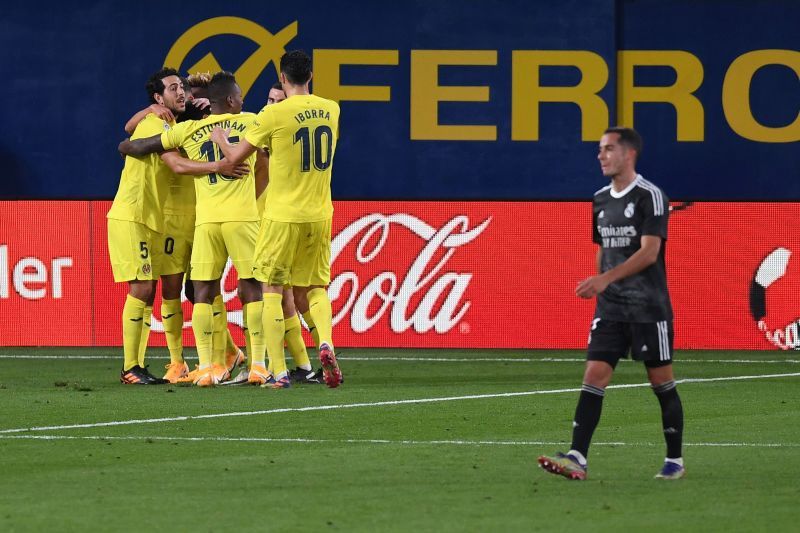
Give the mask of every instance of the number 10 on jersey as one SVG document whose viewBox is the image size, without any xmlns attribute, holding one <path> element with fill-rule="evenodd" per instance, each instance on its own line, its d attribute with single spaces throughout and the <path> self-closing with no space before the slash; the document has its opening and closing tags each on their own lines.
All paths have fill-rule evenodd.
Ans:
<svg viewBox="0 0 800 533">
<path fill-rule="evenodd" d="M 293 144 L 300 143 L 301 155 L 301 172 L 308 172 L 311 170 L 312 156 L 313 151 L 313 162 L 314 168 L 320 171 L 324 171 L 330 166 L 332 158 L 332 147 L 333 135 L 329 126 L 325 125 L 320 125 L 311 132 L 308 127 L 303 127 L 297 130 L 294 136 Z"/>
</svg>

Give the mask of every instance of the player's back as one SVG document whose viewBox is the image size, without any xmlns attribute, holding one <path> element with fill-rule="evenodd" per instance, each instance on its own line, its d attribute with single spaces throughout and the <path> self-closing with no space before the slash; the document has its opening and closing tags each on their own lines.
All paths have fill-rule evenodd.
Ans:
<svg viewBox="0 0 800 533">
<path fill-rule="evenodd" d="M 157 232 L 163 232 L 163 208 L 169 189 L 169 183 L 174 174 L 161 159 L 159 154 L 150 154 L 142 156 L 126 156 L 119 186 L 107 218 L 132 221 L 143 224 Z M 162 133 L 169 125 L 153 114 L 148 114 L 137 126 L 131 138 L 136 139 L 145 138 Z"/>
<path fill-rule="evenodd" d="M 267 148 L 270 154 L 269 165 L 270 182 L 267 188 L 265 218 L 286 222 L 309 222 L 325 220 L 331 217 L 333 212 L 330 189 L 332 165 L 339 133 L 339 107 L 337 103 L 314 95 L 294 95 L 277 104 L 266 106 L 258 115 L 258 131 L 264 136 L 248 137 L 248 141 L 257 146 Z"/>
<path fill-rule="evenodd" d="M 256 221 L 260 219 L 256 205 L 255 188 L 255 167 L 256 155 L 252 154 L 246 161 L 251 170 L 244 178 L 232 178 L 214 173 L 195 179 L 196 205 L 196 225 L 212 222 L 245 221 Z M 237 144 L 253 126 L 256 115 L 252 113 L 210 115 L 202 120 L 181 122 L 162 135 L 162 145 L 166 148 L 181 147 L 190 159 L 201 161 L 217 161 L 223 157 L 218 147 L 210 138 L 211 133 L 215 127 L 230 129 L 229 140 L 232 144 Z"/>
</svg>

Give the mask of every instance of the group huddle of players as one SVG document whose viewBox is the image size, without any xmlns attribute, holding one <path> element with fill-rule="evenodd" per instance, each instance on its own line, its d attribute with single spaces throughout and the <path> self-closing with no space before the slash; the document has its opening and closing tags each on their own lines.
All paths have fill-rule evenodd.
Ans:
<svg viewBox="0 0 800 533">
<path fill-rule="evenodd" d="M 134 115 L 125 127 L 132 136 L 118 147 L 126 159 L 119 188 L 107 217 L 109 251 L 115 282 L 128 282 L 130 289 L 122 311 L 124 365 L 120 377 L 122 383 L 149 385 L 182 382 L 203 386 L 245 383 L 283 389 L 294 383 L 322 383 L 335 388 L 343 381 L 332 343 L 331 305 L 326 289 L 330 281 L 330 240 L 333 209 L 330 196 L 331 167 L 338 135 L 339 105 L 310 94 L 311 60 L 303 51 L 293 51 L 281 57 L 281 80 L 271 88 L 266 106 L 257 114 L 244 112 L 242 92 L 231 72 L 199 73 L 183 79 L 175 69 L 164 68 L 150 77 L 146 86 L 151 105 Z M 236 346 L 228 330 L 226 309 L 220 293 L 220 281 L 229 257 L 238 273 L 247 356 Z M 150 374 L 145 362 L 152 308 L 159 279 L 162 293 L 161 316 L 170 356 L 163 379 Z M 192 324 L 200 364 L 191 372 L 183 356 L 181 292 L 185 279 L 191 280 L 186 291 L 193 303 Z M 319 352 L 322 369 L 313 370 L 301 333 L 300 311 Z M 284 344 L 297 367 L 290 371 L 285 363 Z M 299 127 L 294 118 L 298 113 L 310 116 L 314 115 Z M 241 365 L 242 369 L 234 378 L 231 373 Z"/>
</svg>

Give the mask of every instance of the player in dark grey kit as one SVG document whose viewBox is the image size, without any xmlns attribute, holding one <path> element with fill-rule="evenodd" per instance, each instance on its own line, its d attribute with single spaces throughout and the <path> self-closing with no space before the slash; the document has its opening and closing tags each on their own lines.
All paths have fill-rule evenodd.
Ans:
<svg viewBox="0 0 800 533">
<path fill-rule="evenodd" d="M 598 297 L 591 327 L 585 373 L 573 424 L 572 444 L 569 453 L 538 457 L 538 463 L 546 471 L 573 479 L 585 479 L 587 471 L 586 458 L 593 433 L 600 418 L 604 393 L 619 359 L 631 354 L 634 360 L 643 361 L 653 390 L 661 406 L 662 424 L 667 446 L 666 460 L 656 479 L 680 479 L 685 473 L 682 456 L 683 409 L 675 384 L 672 366 L 673 341 L 672 310 L 666 280 L 665 261 L 669 200 L 659 188 L 635 172 L 635 162 L 642 149 L 642 140 L 638 133 L 629 128 L 609 128 L 601 138 L 598 157 L 604 176 L 611 178 L 611 184 L 595 193 L 593 203 L 594 241 L 599 247 L 597 253 L 597 274 L 579 282 L 575 293 L 582 298 Z"/>
</svg>

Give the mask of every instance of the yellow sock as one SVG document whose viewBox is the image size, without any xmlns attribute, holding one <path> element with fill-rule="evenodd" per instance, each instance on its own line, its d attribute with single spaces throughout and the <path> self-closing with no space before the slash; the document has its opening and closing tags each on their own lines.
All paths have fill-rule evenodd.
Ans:
<svg viewBox="0 0 800 533">
<path fill-rule="evenodd" d="M 304 320 L 309 328 L 309 333 L 311 334 L 315 347 L 319 347 L 319 337 L 317 329 L 311 313 L 307 311 L 308 312 L 301 314 Z"/>
<path fill-rule="evenodd" d="M 247 366 L 249 370 L 252 360 L 252 354 L 251 341 L 249 331 L 247 314 L 246 309 L 247 305 L 245 304 L 242 311 L 243 328 L 243 332 L 245 340 L 245 349 L 247 361 Z"/>
<path fill-rule="evenodd" d="M 200 368 L 206 368 L 211 364 L 212 356 L 213 328 L 213 315 L 212 306 L 209 304 L 198 303 L 194 305 L 192 319 L 192 328 L 194 332 Z"/>
<path fill-rule="evenodd" d="M 140 345 L 143 324 L 144 312 L 146 303 L 128 294 L 123 309 L 122 320 L 124 364 L 123 369 L 127 371 L 138 364 L 139 345 Z"/>
<path fill-rule="evenodd" d="M 225 333 L 227 330 L 227 312 L 221 295 L 217 295 L 214 299 L 212 304 L 213 320 L 214 329 L 212 347 L 212 364 L 225 366 Z"/>
<path fill-rule="evenodd" d="M 266 351 L 269 358 L 274 378 L 279 379 L 288 372 L 285 359 L 284 350 L 284 318 L 281 304 L 282 296 L 280 293 L 264 293 L 262 326 L 266 347 Z"/>
<path fill-rule="evenodd" d="M 318 341 L 317 348 L 324 343 L 329 345 L 333 350 L 332 335 L 332 310 L 330 301 L 326 290 L 322 288 L 317 288 L 308 292 L 309 312 L 315 325 L 318 336 Z"/>
<path fill-rule="evenodd" d="M 301 333 L 302 327 L 298 316 L 296 313 L 289 318 L 284 318 L 284 324 L 285 328 L 284 339 L 289 352 L 294 362 L 295 366 L 308 370 L 312 369 L 308 354 Z"/>
<path fill-rule="evenodd" d="M 225 355 L 232 355 L 236 353 L 238 349 L 238 347 L 233 339 L 229 328 L 226 323 L 225 332 Z"/>
<path fill-rule="evenodd" d="M 253 363 L 264 365 L 265 361 L 265 344 L 263 332 L 262 315 L 263 305 L 261 301 L 248 303 L 244 305 L 244 311 L 247 315 L 248 332 L 250 339 L 251 358 L 250 356 L 251 367 Z"/>
<path fill-rule="evenodd" d="M 184 361 L 183 356 L 182 334 L 183 322 L 183 314 L 180 299 L 168 300 L 162 300 L 161 311 L 162 322 L 169 352 L 171 363 L 180 363 Z"/>
<path fill-rule="evenodd" d="M 143 314 L 142 327 L 139 346 L 138 357 L 137 357 L 139 366 L 144 367 L 145 365 L 145 353 L 147 348 L 151 326 L 153 305 L 147 305 L 144 309 Z"/>
</svg>

